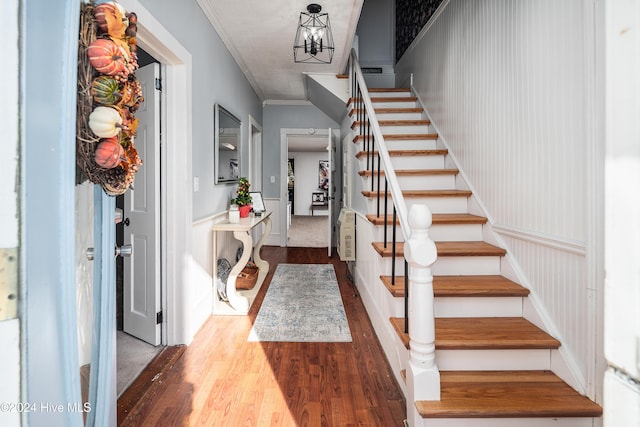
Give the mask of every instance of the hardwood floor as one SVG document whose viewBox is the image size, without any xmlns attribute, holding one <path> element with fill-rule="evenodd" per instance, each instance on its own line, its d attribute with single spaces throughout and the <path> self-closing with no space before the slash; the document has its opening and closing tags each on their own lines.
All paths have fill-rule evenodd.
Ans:
<svg viewBox="0 0 640 427">
<path fill-rule="evenodd" d="M 271 265 L 270 272 L 248 316 L 211 316 L 173 366 L 152 383 L 152 392 L 144 393 L 144 402 L 129 402 L 130 408 L 119 407 L 118 424 L 122 426 L 324 426 L 402 426 L 406 415 L 405 402 L 386 360 L 361 301 L 348 279 L 345 264 L 338 261 L 337 256 L 327 257 L 325 248 L 294 248 L 264 247 L 261 254 Z M 249 343 L 247 338 L 277 263 L 330 263 L 334 264 L 353 339 L 352 343 Z"/>
</svg>

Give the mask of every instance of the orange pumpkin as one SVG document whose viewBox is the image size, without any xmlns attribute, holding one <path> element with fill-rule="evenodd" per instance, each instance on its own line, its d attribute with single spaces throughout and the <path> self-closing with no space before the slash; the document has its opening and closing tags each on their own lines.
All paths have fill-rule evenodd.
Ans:
<svg viewBox="0 0 640 427">
<path fill-rule="evenodd" d="M 124 155 L 124 148 L 119 144 L 119 139 L 116 135 L 115 137 L 101 139 L 96 149 L 94 157 L 96 163 L 101 167 L 108 169 L 114 168 L 120 165 Z"/>
<path fill-rule="evenodd" d="M 108 39 L 96 39 L 88 48 L 87 53 L 91 64 L 99 73 L 112 76 L 121 73 L 125 68 L 127 60 L 122 49 L 115 43 Z"/>
<path fill-rule="evenodd" d="M 129 22 L 126 12 L 122 6 L 116 3 L 101 3 L 96 6 L 94 10 L 94 18 L 100 33 L 105 33 L 115 38 L 122 38 Z"/>
</svg>

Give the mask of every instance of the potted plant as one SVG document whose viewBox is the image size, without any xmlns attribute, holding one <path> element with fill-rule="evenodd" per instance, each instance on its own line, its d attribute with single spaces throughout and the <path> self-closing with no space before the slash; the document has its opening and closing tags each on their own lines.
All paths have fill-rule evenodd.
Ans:
<svg viewBox="0 0 640 427">
<path fill-rule="evenodd" d="M 240 211 L 240 217 L 243 218 L 248 217 L 250 211 L 252 206 L 251 204 L 252 200 L 251 196 L 249 192 L 250 184 L 246 177 L 241 177 L 239 181 L 236 198 L 231 199 L 231 204 L 237 205 Z"/>
</svg>

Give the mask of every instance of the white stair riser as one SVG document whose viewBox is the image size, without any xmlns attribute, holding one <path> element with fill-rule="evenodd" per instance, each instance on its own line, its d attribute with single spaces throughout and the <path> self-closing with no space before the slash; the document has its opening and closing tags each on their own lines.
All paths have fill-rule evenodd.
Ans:
<svg viewBox="0 0 640 427">
<path fill-rule="evenodd" d="M 484 256 L 448 257 L 439 257 L 432 266 L 432 275 L 496 275 L 500 274 L 500 257 L 496 256 Z M 380 275 L 391 275 L 391 257 L 381 257 Z M 404 275 L 404 258 L 400 257 L 396 257 L 396 275 Z"/>
<path fill-rule="evenodd" d="M 522 297 L 511 297 L 507 298 L 491 297 L 436 297 L 434 303 L 434 309 L 435 317 L 441 318 L 466 317 L 522 317 Z M 395 300 L 392 304 L 392 312 L 389 316 L 398 317 L 404 317 L 404 297 L 393 297 L 390 292 L 389 294 Z M 458 301 L 462 303 L 458 305 Z"/>
<path fill-rule="evenodd" d="M 438 149 L 437 142 L 436 140 L 428 139 L 423 139 L 419 140 L 384 140 L 388 151 L 401 150 L 433 150 Z M 362 140 L 356 141 L 356 152 L 369 150 L 372 142 L 369 142 L 369 146 L 366 146 Z M 373 150 L 377 151 L 379 145 L 375 142 Z"/>
<path fill-rule="evenodd" d="M 412 112 L 408 113 L 404 112 L 392 112 L 388 113 L 376 113 L 376 118 L 379 120 L 419 120 L 424 119 L 423 112 Z M 358 120 L 356 114 L 353 114 L 354 120 Z"/>
<path fill-rule="evenodd" d="M 487 370 L 491 371 L 500 370 L 550 370 L 551 349 L 491 349 L 489 350 L 436 350 L 436 361 L 439 370 L 444 371 L 467 370 Z"/>
<path fill-rule="evenodd" d="M 413 93 L 410 91 L 400 91 L 402 92 L 395 91 L 379 92 L 375 91 L 377 92 L 369 92 L 369 96 L 372 98 L 380 98 L 385 97 L 389 98 L 412 97 L 413 97 Z"/>
<path fill-rule="evenodd" d="M 437 297 L 434 304 L 435 316 L 439 318 L 468 317 L 521 317 L 523 313 L 522 308 L 522 297 Z"/>
<path fill-rule="evenodd" d="M 482 224 L 435 224 L 430 228 L 429 233 L 430 238 L 435 241 L 482 241 L 483 239 L 482 231 L 483 227 Z"/>
<path fill-rule="evenodd" d="M 409 211 L 414 204 L 424 204 L 428 206 L 432 213 L 468 213 L 467 198 L 463 197 L 412 197 L 410 198 L 405 198 L 405 202 Z M 374 197 L 367 200 L 367 212 L 372 213 L 377 213 L 377 197 Z M 384 208 L 384 197 L 381 196 L 381 212 Z M 389 201 L 389 210 L 391 213 L 391 201 Z"/>
<path fill-rule="evenodd" d="M 427 205 L 432 213 L 468 213 L 468 197 L 413 197 L 409 198 L 404 198 L 407 206 L 407 210 L 410 211 L 413 205 Z"/>
<path fill-rule="evenodd" d="M 384 125 L 380 127 L 383 135 L 409 134 L 426 134 L 431 133 L 428 125 Z"/>
<path fill-rule="evenodd" d="M 429 230 L 429 237 L 435 241 L 482 241 L 482 224 L 435 224 Z M 374 234 L 376 241 L 384 241 L 384 228 L 381 224 L 377 228 Z M 404 240 L 404 236 L 399 226 L 396 228 L 396 240 L 400 242 Z M 390 241 L 393 232 L 389 223 L 387 226 L 387 236 Z M 389 206 L 389 215 L 393 214 Z"/>
<path fill-rule="evenodd" d="M 594 427 L 593 418 L 453 418 L 449 419 L 435 418 L 425 418 L 420 420 L 417 424 L 410 422 L 410 427 Z"/>
<path fill-rule="evenodd" d="M 375 109 L 380 108 L 414 108 L 418 107 L 417 102 L 408 100 L 409 101 L 380 101 L 371 103 Z M 377 120 L 380 120 L 379 116 Z"/>
<path fill-rule="evenodd" d="M 500 275 L 501 256 L 483 256 L 481 257 L 439 257 L 433 265 L 432 270 L 433 275 Z"/>
<path fill-rule="evenodd" d="M 425 134 L 434 133 L 430 130 L 430 126 L 426 124 L 410 124 L 400 125 L 396 124 L 390 125 L 392 124 L 386 125 L 382 124 L 379 126 L 383 135 L 412 134 Z M 361 125 L 356 125 L 353 129 L 354 134 L 367 134 L 367 127 L 365 122 Z M 354 118 L 351 123 L 353 123 L 357 120 Z M 399 120 L 406 120 L 404 119 L 396 119 Z M 420 119 L 412 119 L 415 120 L 422 120 Z"/>
<path fill-rule="evenodd" d="M 456 188 L 456 174 L 447 174 L 445 175 L 413 175 L 409 176 L 403 175 L 396 175 L 400 187 L 404 190 L 422 190 L 426 189 L 433 190 L 451 190 Z M 366 177 L 364 180 L 364 188 L 370 189 L 372 177 Z M 377 173 L 374 173 L 373 177 L 374 183 L 374 189 L 377 189 L 378 182 Z M 384 192 L 384 175 L 381 175 L 380 180 L 380 187 Z"/>
<path fill-rule="evenodd" d="M 399 150 L 432 150 L 437 149 L 437 140 L 427 139 L 421 139 L 419 140 L 385 140 L 385 144 L 388 151 Z M 356 151 L 364 151 L 368 149 L 362 141 L 357 141 L 356 146 Z M 374 150 L 378 150 L 378 145 L 377 142 L 374 146 Z"/>
<path fill-rule="evenodd" d="M 445 155 L 437 154 L 439 155 L 426 155 L 404 156 L 390 156 L 391 163 L 395 170 L 407 170 L 430 169 L 441 169 L 445 167 Z M 367 170 L 367 156 L 362 156 L 359 160 L 359 170 Z M 375 162 L 374 166 L 377 170 L 377 155 L 374 156 Z M 369 168 L 371 168 L 372 158 L 369 161 Z"/>
</svg>

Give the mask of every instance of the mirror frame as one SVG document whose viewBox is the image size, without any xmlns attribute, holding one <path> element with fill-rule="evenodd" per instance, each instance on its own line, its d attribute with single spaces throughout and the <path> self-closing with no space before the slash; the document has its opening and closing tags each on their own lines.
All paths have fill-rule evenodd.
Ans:
<svg viewBox="0 0 640 427">
<path fill-rule="evenodd" d="M 242 121 L 228 110 L 219 104 L 217 102 L 214 106 L 214 180 L 215 184 L 222 183 L 237 183 L 241 174 L 240 166 L 242 133 Z M 221 147 L 220 134 L 221 129 L 220 125 L 221 121 L 221 116 L 225 116 L 237 123 L 238 135 L 236 146 L 236 157 L 238 170 L 235 177 L 227 178 L 223 177 L 220 173 L 222 170 L 220 162 L 221 158 Z"/>
</svg>

